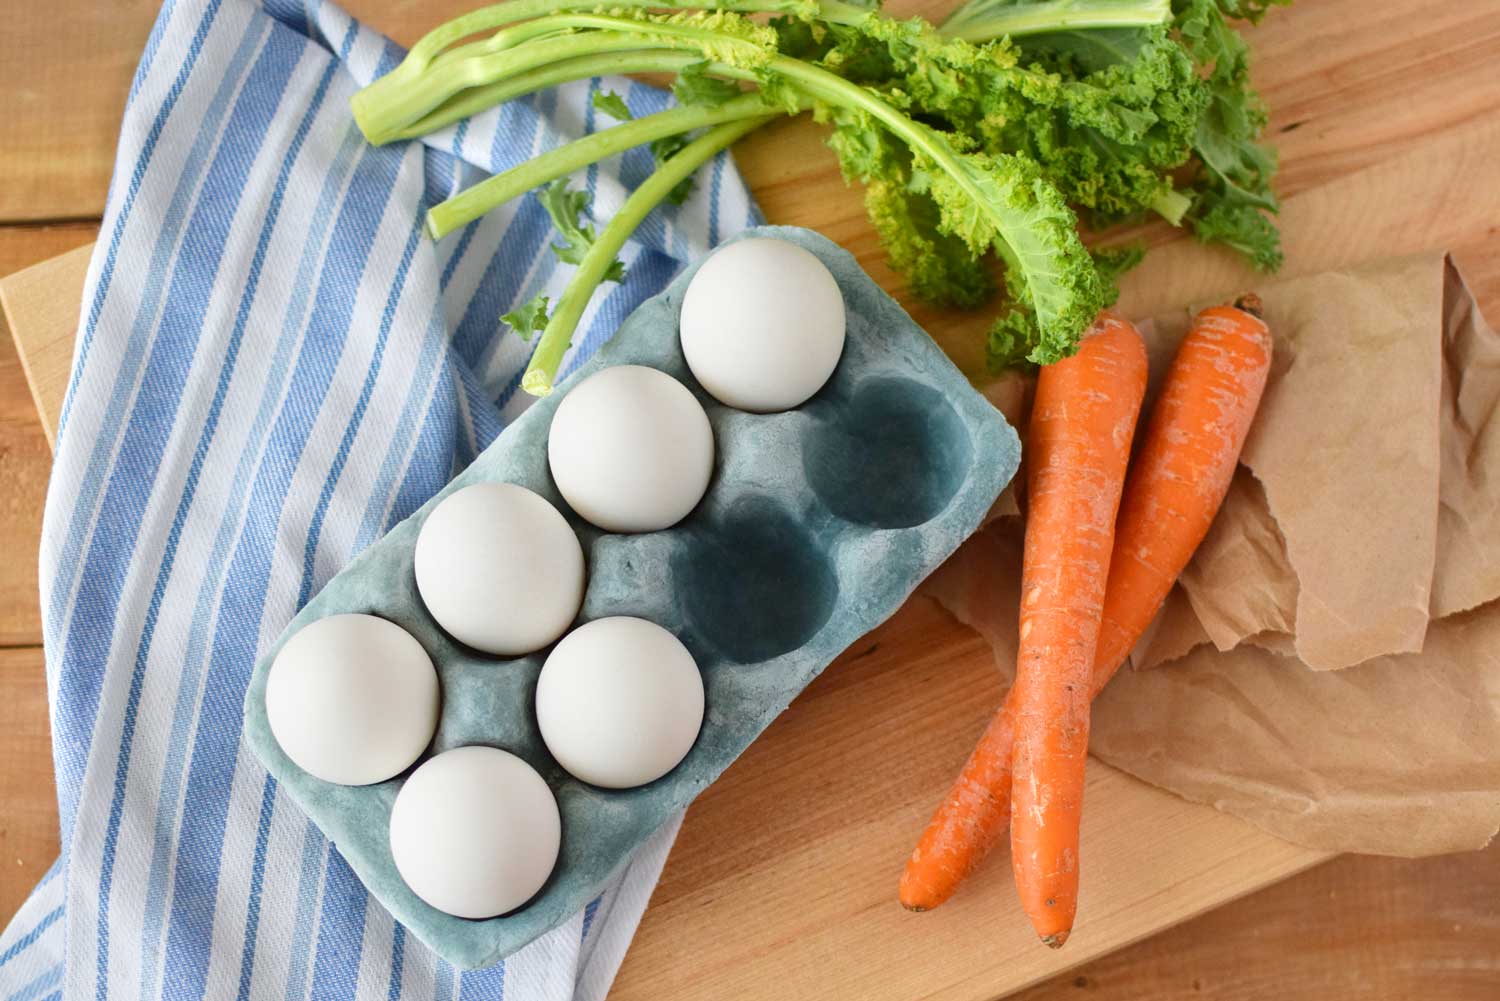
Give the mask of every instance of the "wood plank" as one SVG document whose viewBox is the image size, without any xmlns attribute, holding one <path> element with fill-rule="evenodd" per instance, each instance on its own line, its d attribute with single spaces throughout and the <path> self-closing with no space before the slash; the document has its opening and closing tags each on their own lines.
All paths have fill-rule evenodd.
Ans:
<svg viewBox="0 0 1500 1001">
<path fill-rule="evenodd" d="M 96 221 L 80 221 L 60 224 L 0 225 L 0 278 L 61 255 L 66 252 L 92 243 L 97 237 L 99 226 Z"/>
<path fill-rule="evenodd" d="M 1176 800 L 1104 767 L 1093 769 L 1089 847 L 1092 871 L 1084 919 L 1066 953 L 1038 951 L 1006 892 L 968 893 L 935 915 L 907 916 L 891 902 L 891 872 L 993 701 L 987 653 L 934 610 L 915 602 L 884 630 L 886 651 L 832 670 L 695 807 L 620 978 L 619 996 L 690 996 L 708 982 L 724 997 L 753 996 L 766 977 L 815 998 L 828 982 L 870 993 L 925 991 L 939 997 L 978 998 L 1038 980 L 1311 864 L 1323 857 L 1276 841 L 1230 818 Z M 1455 240 L 1481 241 L 1491 218 L 1481 166 L 1492 161 L 1499 132 L 1487 118 L 1446 135 L 1424 150 L 1292 198 L 1286 209 L 1288 245 L 1306 269 L 1364 257 L 1372 245 L 1394 254 Z M 1132 283 L 1133 301 L 1140 309 L 1203 293 L 1243 277 L 1232 259 L 1181 243 L 1161 247 Z M 908 713 L 914 691 L 933 703 L 916 716 L 956 721 L 943 741 L 894 726 L 873 738 L 868 721 Z M 847 205 L 825 201 L 798 210 L 825 232 L 862 225 Z M 946 958 L 952 979 L 934 981 L 932 969 L 894 959 L 914 953 Z M 1146 866 L 1130 845 L 1157 843 L 1163 867 Z M 698 949 L 712 960 L 697 960 L 700 980 L 683 980 L 683 962 Z M 1358 211 L 1361 205 L 1400 203 L 1407 211 L 1387 214 Z M 1411 195 L 1412 179 L 1420 173 L 1432 200 Z M 810 761 L 838 784 L 806 779 Z M 854 246 L 870 264 L 879 258 L 873 242 Z"/>
<path fill-rule="evenodd" d="M 107 3 L 15 4 L 0 21 L 0 92 L 7 100 L 6 139 L 0 146 L 0 223 L 30 220 L 84 219 L 102 215 L 128 88 L 160 6 L 159 0 L 113 0 Z M 435 25 L 480 5 L 480 0 L 348 0 L 340 5 L 357 18 L 374 26 L 407 46 Z"/>
<path fill-rule="evenodd" d="M 1187 802 L 1091 761 L 1082 849 L 1088 867 L 1078 925 L 1065 951 L 1042 949 L 1015 902 L 1006 852 L 998 851 L 949 904 L 929 914 L 911 914 L 898 906 L 893 889 L 902 860 L 1002 693 L 989 648 L 925 598 L 919 598 L 829 668 L 693 806 L 611 995 L 619 999 L 762 998 L 773 983 L 777 995 L 805 999 L 867 998 L 988 999 L 1069 968 L 1321 861 L 1326 855 L 1280 841 L 1222 813 Z"/>
<path fill-rule="evenodd" d="M 1412 860 L 1346 856 L 1184 925 L 1015 996 L 1015 1001 L 1128 1001 L 1200 1001 L 1208 997 L 1220 1001 L 1372 1001 L 1376 999 L 1440 998 L 1444 1001 L 1492 1001 L 1500 991 L 1500 910 L 1500 843 L 1480 853 Z"/>
<path fill-rule="evenodd" d="M 12 554 L 0 576 L 0 647 L 39 645 L 41 630 L 38 605 L 36 559 L 42 507 L 51 460 L 48 443 L 9 331 L 0 329 L 0 553 Z M 0 227 L 0 276 L 90 242 L 97 231 L 93 224 L 61 227 Z M 0 327 L 7 326 L 0 310 Z"/>
<path fill-rule="evenodd" d="M 1273 108 L 1273 126 L 1285 166 L 1278 188 L 1287 195 L 1379 161 L 1397 150 L 1418 147 L 1435 133 L 1500 104 L 1500 75 L 1493 71 L 1492 56 L 1500 31 L 1487 0 L 1427 0 L 1373 4 L 1359 0 L 1304 0 L 1289 11 L 1276 10 L 1252 33 L 1256 58 L 1254 74 Z M 0 146 L 0 221 L 98 216 L 102 212 L 125 93 L 156 10 L 151 0 L 127 0 L 108 4 L 18 5 L 0 25 L 0 94 L 15 95 L 4 146 Z M 349 0 L 346 9 L 406 45 L 443 20 L 476 6 L 475 0 L 427 1 Z M 801 191 L 787 187 L 783 196 L 801 201 L 837 195 L 844 186 L 825 151 L 787 158 L 788 167 L 804 178 Z M 953 0 L 894 0 L 886 6 L 893 14 L 925 13 L 935 17 L 954 6 Z M 780 204 L 774 197 L 765 203 L 768 213 Z"/>
<path fill-rule="evenodd" d="M 1500 74 L 1494 71 L 1494 53 L 1500 42 L 1500 23 L 1491 0 L 1422 0 L 1408 3 L 1349 0 L 1297 0 L 1290 10 L 1273 10 L 1260 25 L 1245 32 L 1253 48 L 1252 75 L 1272 111 L 1268 133 L 1279 152 L 1282 167 L 1275 188 L 1285 198 L 1394 156 L 1420 149 L 1439 134 L 1493 113 L 1500 104 Z"/>
<path fill-rule="evenodd" d="M 153 0 L 112 0 L 108 3 L 10 4 L 0 23 L 0 93 L 6 100 L 6 137 L 0 145 L 0 222 L 91 217 L 101 215 L 129 83 L 159 5 Z"/>
<path fill-rule="evenodd" d="M 710 986 L 721 996 L 789 996 L 986 997 L 1082 959 L 1295 870 L 1313 859 L 1214 812 L 1186 805 L 1101 766 L 1093 770 L 1086 844 L 1094 876 L 1079 931 L 1063 954 L 1037 950 L 1009 902 L 1002 857 L 977 877 L 974 888 L 934 915 L 911 916 L 894 907 L 891 889 L 902 856 L 993 702 L 987 652 L 928 605 L 915 601 L 877 635 L 884 647 L 836 664 L 694 808 L 623 971 L 617 996 L 695 996 Z M 1303 1 L 1293 12 L 1277 12 L 1255 33 L 1260 79 L 1272 100 L 1285 163 L 1283 194 L 1333 189 L 1337 209 L 1295 197 L 1285 212 L 1295 270 L 1457 242 L 1471 248 L 1481 289 L 1500 287 L 1493 242 L 1494 153 L 1484 111 L 1500 105 L 1490 59 L 1495 31 L 1476 0 L 1406 5 Z M 743 142 L 737 155 L 769 217 L 816 227 L 852 248 L 888 288 L 899 287 L 882 266 L 855 192 L 844 189 L 816 130 L 793 122 Z M 36 214 L 88 214 L 101 207 L 112 138 L 90 167 L 88 155 L 48 159 L 48 142 L 33 143 L 30 158 L 0 156 L 0 216 L 39 204 Z M 1216 255 L 1183 244 L 1160 248 L 1126 287 L 1134 310 L 1219 289 L 1247 278 Z M 65 128 L 91 93 L 121 94 L 126 80 L 105 57 L 61 88 L 54 82 L 39 99 Z M 473 0 L 386 4 L 365 0 L 349 6 L 404 41 Z M 15 39 L 30 39 L 57 21 L 24 12 L 0 31 L 0 83 L 37 76 Z M 1304 909 L 1271 911 L 1289 930 L 1277 936 L 1279 950 L 1252 953 L 1278 969 L 1308 972 L 1304 941 L 1316 926 Z M 973 346 L 986 318 L 916 311 L 942 340 Z M 1256 940 L 1252 923 L 1213 935 L 1218 970 L 1260 971 L 1237 962 L 1237 942 Z M 1337 186 L 1329 183 L 1403 150 L 1419 153 L 1412 165 Z M 1145 899 L 1121 903 L 1113 896 L 1144 870 L 1158 881 Z M 126 27 L 91 42 L 137 52 L 146 24 L 132 40 Z M 902 728 L 915 718 L 949 720 L 944 733 Z M 23 113 L 18 130 L 24 143 L 38 118 Z M 898 11 L 947 6 L 929 1 L 891 5 Z M 1159 226 L 1146 234 L 1155 243 L 1171 235 Z M 24 188 L 42 201 L 25 201 L 11 193 Z M 1209 865 L 1201 845 L 1224 859 Z"/>
<path fill-rule="evenodd" d="M 21 355 L 22 366 L 49 444 L 53 443 L 68 382 L 79 311 L 79 301 L 93 245 L 88 244 L 14 274 L 0 283 L 0 307 Z"/>
<path fill-rule="evenodd" d="M 9 332 L 0 330 L 0 552 L 9 556 L 0 570 L 0 648 L 0 670 L 0 925 L 6 922 L 58 854 L 58 831 L 38 605 L 36 555 L 51 453 Z M 98 227 L 83 224 L 51 227 L 0 227 L 0 276 L 91 242 Z"/>
<path fill-rule="evenodd" d="M 850 963 L 838 982 L 889 983 L 920 990 L 935 972 L 917 965 L 892 971 L 873 961 L 919 943 L 959 980 L 944 983 L 943 997 L 984 997 L 1041 979 L 1313 864 L 1327 856 L 1282 842 L 1226 815 L 1184 802 L 1100 764 L 1092 773 L 1089 795 L 1095 805 L 1086 838 L 1094 872 L 1086 914 L 1065 954 L 1041 950 L 1007 892 L 971 892 L 933 915 L 916 918 L 894 905 L 891 866 L 898 863 L 999 694 L 990 655 L 983 643 L 927 602 L 917 599 L 876 635 L 885 648 L 845 658 L 793 706 L 695 806 L 622 974 L 617 996 L 694 996 L 680 966 L 695 944 L 714 949 L 715 986 L 724 997 L 754 996 L 764 974 L 811 992 L 828 967 L 819 957 L 834 953 Z M 66 355 L 55 332 L 67 324 L 33 321 L 33 309 L 61 315 L 77 301 L 83 270 L 71 254 L 45 267 L 0 282 L 0 294 L 25 345 L 31 329 L 52 329 L 50 358 Z M 1153 837 L 1158 826 L 1171 828 L 1159 866 L 1142 866 L 1131 839 Z M 954 720 L 943 734 L 929 734 L 920 719 Z M 879 740 L 872 739 L 871 719 L 894 720 Z M 836 781 L 809 781 L 809 762 Z M 979 965 L 952 961 L 972 954 L 988 957 Z M 800 943 L 795 951 L 774 947 L 790 936 Z M 18 311 L 14 292 L 18 279 L 25 295 Z"/>
<path fill-rule="evenodd" d="M 10 338 L 0 336 L 0 553 L 6 554 L 4 572 L 0 574 L 0 647 L 36 646 L 41 642 L 36 553 L 38 548 L 42 509 L 52 457 Z"/>
<path fill-rule="evenodd" d="M 0 746 L 0 928 L 5 924 L 58 855 L 58 828 L 42 653 L 39 648 L 0 649 Z"/>
</svg>

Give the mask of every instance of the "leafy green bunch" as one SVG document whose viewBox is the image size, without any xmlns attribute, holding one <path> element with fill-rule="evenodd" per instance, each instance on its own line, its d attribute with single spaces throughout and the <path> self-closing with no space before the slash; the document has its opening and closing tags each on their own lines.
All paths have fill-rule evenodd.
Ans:
<svg viewBox="0 0 1500 1001">
<path fill-rule="evenodd" d="M 1275 158 L 1256 143 L 1266 115 L 1249 87 L 1245 45 L 1227 19 L 1257 20 L 1272 0 L 972 0 L 939 28 L 920 18 L 901 20 L 844 0 L 716 0 L 666 13 L 652 0 L 617 0 L 607 8 L 580 0 L 511 0 L 456 19 L 424 37 L 396 69 L 355 96 L 355 120 L 375 143 L 425 134 L 500 101 L 568 80 L 609 73 L 674 73 L 677 107 L 635 120 L 617 94 L 596 94 L 596 107 L 618 123 L 486 180 L 430 210 L 428 230 L 437 237 L 537 187 L 563 236 L 557 254 L 579 268 L 553 310 L 544 299 L 526 304 L 504 318 L 524 336 L 543 331 L 523 386 L 545 394 L 590 296 L 600 282 L 624 278 L 617 251 L 654 205 L 687 197 L 693 169 L 737 138 L 777 115 L 808 112 L 825 125 L 846 178 L 864 184 L 868 210 L 894 265 L 924 299 L 974 307 L 994 295 L 990 253 L 1004 263 L 1005 308 L 988 335 L 993 364 L 1048 363 L 1070 354 L 1099 309 L 1114 299 L 1113 279 L 1139 252 L 1090 255 L 1077 235 L 1077 211 L 1096 228 L 1151 212 L 1241 250 L 1263 268 L 1279 263 L 1270 181 Z M 568 174 L 638 144 L 650 146 L 658 168 L 598 232 L 584 221 L 586 197 L 565 187 Z"/>
</svg>

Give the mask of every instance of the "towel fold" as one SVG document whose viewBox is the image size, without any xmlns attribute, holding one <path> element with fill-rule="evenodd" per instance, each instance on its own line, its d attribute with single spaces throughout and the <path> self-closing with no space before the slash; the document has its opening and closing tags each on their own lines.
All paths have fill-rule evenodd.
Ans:
<svg viewBox="0 0 1500 1001">
<path fill-rule="evenodd" d="M 347 107 L 353 92 L 397 63 L 401 49 L 326 2 L 165 0 L 131 87 L 105 216 L 88 277 L 46 509 L 41 559 L 47 671 L 62 830 L 62 856 L 0 938 L 0 998 L 196 998 L 327 997 L 555 999 L 604 996 L 657 878 L 679 821 L 663 828 L 609 889 L 571 922 L 491 970 L 459 974 L 410 937 L 366 892 L 336 851 L 240 745 L 241 701 L 254 661 L 301 605 L 358 552 L 427 499 L 501 432 L 527 401 L 517 386 L 531 347 L 506 332 L 498 317 L 538 292 L 559 293 L 569 275 L 550 251 L 552 224 L 535 198 L 520 199 L 434 245 L 420 230 L 424 209 L 476 181 L 595 128 L 592 93 L 614 89 L 640 115 L 666 107 L 668 95 L 630 80 L 582 81 L 510 103 L 422 141 L 374 149 L 362 140 Z M 638 303 L 661 289 L 682 264 L 759 217 L 733 165 L 722 156 L 703 170 L 687 203 L 655 212 L 626 249 L 627 281 L 604 288 L 585 315 L 562 374 L 579 365 Z M 638 150 L 581 174 L 602 219 L 651 171 L 650 155 Z"/>
</svg>

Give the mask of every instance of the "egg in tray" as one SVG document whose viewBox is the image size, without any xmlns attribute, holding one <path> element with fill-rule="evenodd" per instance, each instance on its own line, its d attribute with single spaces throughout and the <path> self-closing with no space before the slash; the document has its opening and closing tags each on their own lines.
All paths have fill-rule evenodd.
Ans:
<svg viewBox="0 0 1500 1001">
<path fill-rule="evenodd" d="M 246 699 L 246 739 L 269 770 L 328 836 L 374 895 L 411 931 L 457 967 L 493 965 L 584 907 L 654 830 L 708 786 L 836 655 L 895 611 L 916 586 L 976 528 L 1019 464 L 1019 439 L 997 411 L 976 393 L 924 332 L 840 248 L 809 230 L 767 226 L 740 234 L 635 311 L 605 347 L 552 395 L 535 403 L 443 491 L 358 557 L 303 608 L 257 666 Z"/>
</svg>

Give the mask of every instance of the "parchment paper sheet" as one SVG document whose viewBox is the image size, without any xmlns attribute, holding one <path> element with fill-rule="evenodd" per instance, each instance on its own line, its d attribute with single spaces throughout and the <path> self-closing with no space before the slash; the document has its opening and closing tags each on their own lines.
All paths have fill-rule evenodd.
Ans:
<svg viewBox="0 0 1500 1001">
<path fill-rule="evenodd" d="M 1260 290 L 1277 342 L 1272 376 L 1234 484 L 1215 526 L 1132 659 L 1139 670 L 1123 670 L 1095 704 L 1090 748 L 1097 756 L 1151 783 L 1242 817 L 1282 837 L 1320 849 L 1416 856 L 1483 847 L 1500 826 L 1500 451 L 1500 340 L 1485 323 L 1451 260 L 1432 254 L 1270 284 Z M 989 639 L 1006 682 L 1013 673 L 1021 520 L 1005 508 L 928 581 L 926 591 Z M 1190 309 L 1141 324 L 1159 373 L 1186 327 Z M 1015 420 L 1026 397 L 1010 389 L 998 399 Z"/>
</svg>

